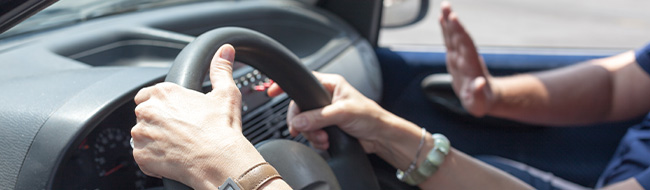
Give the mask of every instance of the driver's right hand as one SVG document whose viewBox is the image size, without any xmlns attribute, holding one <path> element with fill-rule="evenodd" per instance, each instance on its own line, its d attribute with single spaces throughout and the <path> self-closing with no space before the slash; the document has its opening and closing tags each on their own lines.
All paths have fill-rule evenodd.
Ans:
<svg viewBox="0 0 650 190">
<path fill-rule="evenodd" d="M 379 141 L 383 137 L 380 133 L 388 131 L 382 129 L 390 126 L 389 122 L 394 121 L 398 117 L 380 107 L 377 103 L 363 95 L 352 86 L 340 75 L 312 72 L 315 76 L 332 96 L 332 104 L 322 108 L 302 112 L 296 104 L 292 101 L 289 107 L 287 121 L 291 135 L 296 136 L 300 133 L 309 140 L 314 148 L 325 150 L 329 148 L 328 134 L 322 128 L 335 125 L 345 132 L 358 139 L 363 147 L 366 153 L 375 153 L 380 145 Z M 274 84 L 269 88 L 268 95 L 274 97 L 284 92 L 278 85 Z"/>
</svg>

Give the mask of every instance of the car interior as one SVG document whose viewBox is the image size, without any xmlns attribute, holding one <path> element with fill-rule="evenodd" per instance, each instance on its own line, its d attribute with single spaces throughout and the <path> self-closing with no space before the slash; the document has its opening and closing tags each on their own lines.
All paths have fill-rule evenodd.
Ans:
<svg viewBox="0 0 650 190">
<path fill-rule="evenodd" d="M 629 126 L 641 119 L 576 128 L 550 128 L 490 117 L 475 118 L 466 113 L 451 89 L 450 78 L 446 73 L 445 52 L 443 46 L 426 49 L 402 49 L 379 47 L 377 42 L 381 25 L 383 4 L 381 0 L 353 1 L 339 0 L 299 1 L 286 0 L 282 1 L 186 1 L 105 14 L 98 8 L 83 19 L 37 30 L 20 33 L 10 30 L 0 40 L 0 163 L 0 187 L 8 189 L 162 189 L 163 180 L 144 175 L 133 159 L 130 143 L 130 130 L 136 124 L 134 96 L 140 89 L 172 78 L 174 72 L 194 78 L 194 90 L 211 91 L 209 80 L 205 80 L 205 66 L 192 71 L 175 69 L 186 58 L 203 48 L 202 59 L 218 46 L 193 46 L 203 34 L 230 28 L 269 37 L 272 49 L 256 48 L 267 41 L 246 43 L 252 37 L 230 42 L 237 47 L 252 47 L 251 53 L 246 53 L 244 48 L 238 50 L 233 77 L 242 94 L 243 134 L 255 145 L 275 139 L 286 139 L 308 146 L 307 140 L 301 136 L 293 137 L 289 135 L 286 118 L 289 101 L 303 97 L 305 102 L 318 101 L 307 91 L 318 84 L 309 84 L 277 97 L 268 97 L 265 91 L 271 83 L 287 84 L 308 81 L 310 70 L 341 75 L 358 90 L 384 108 L 430 131 L 445 134 L 452 141 L 452 146 L 473 156 L 494 155 L 516 160 L 585 186 L 593 186 L 613 153 L 620 138 Z M 608 56 L 618 52 L 586 49 L 502 48 L 487 48 L 482 54 L 491 72 L 497 76 L 555 68 L 590 59 Z M 337 180 L 312 179 L 301 185 L 299 189 L 343 189 L 417 189 L 395 179 L 395 169 L 374 155 L 366 155 L 371 173 L 356 173 L 355 169 L 337 165 L 336 158 L 348 156 L 347 147 L 355 147 L 353 141 L 344 141 L 341 153 L 310 150 L 329 163 Z M 252 56 L 274 51 L 287 54 L 286 61 Z M 411 24 L 426 15 L 427 0 L 417 0 L 421 3 Z M 34 13 L 53 1 L 25 1 Z M 353 159 L 343 159 L 349 165 L 364 165 Z M 316 168 L 308 171 L 327 173 L 328 168 Z M 292 67 L 281 64 L 292 60 L 298 63 Z M 18 16 L 32 14 L 27 12 L 12 12 Z M 321 184 L 338 180 L 338 184 Z M 435 73 L 435 79 L 424 80 Z M 281 145 L 281 150 L 293 145 Z"/>
</svg>

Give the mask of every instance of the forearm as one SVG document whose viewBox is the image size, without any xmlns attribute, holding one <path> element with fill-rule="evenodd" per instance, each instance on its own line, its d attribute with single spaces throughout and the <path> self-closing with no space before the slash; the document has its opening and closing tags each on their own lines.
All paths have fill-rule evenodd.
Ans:
<svg viewBox="0 0 650 190">
<path fill-rule="evenodd" d="M 405 171 L 414 160 L 420 141 L 422 137 L 421 128 L 410 122 L 392 114 L 388 113 L 386 117 L 382 117 L 383 129 L 379 129 L 381 142 L 377 143 L 381 146 L 377 148 L 375 153 L 394 167 Z M 423 160 L 427 151 L 433 148 L 433 142 L 428 131 L 425 135 L 424 142 L 422 149 L 421 155 L 417 162 L 418 164 Z"/>
<path fill-rule="evenodd" d="M 437 171 L 424 182 L 419 185 L 423 189 L 531 189 L 533 188 L 506 173 L 473 158 L 459 151 L 452 148 Z M 386 161 L 395 167 L 404 171 L 406 170 L 415 157 L 421 137 L 421 129 L 416 125 L 396 116 L 385 117 L 387 127 L 383 131 L 386 140 L 376 153 Z M 429 150 L 432 150 L 434 143 L 430 133 L 426 132 L 425 137 L 424 146 L 417 162 L 418 165 L 423 162 Z"/>
<path fill-rule="evenodd" d="M 493 78 L 490 85 L 494 94 L 491 104 L 488 115 L 507 118 L 530 123 L 548 125 L 586 124 L 599 121 L 607 115 L 611 107 L 612 99 L 612 85 L 610 74 L 606 69 L 591 63 L 584 63 L 563 68 L 536 73 L 497 78 Z"/>
<path fill-rule="evenodd" d="M 493 96 L 489 101 L 490 108 L 487 114 L 536 124 L 557 125 L 586 124 L 603 121 L 614 121 L 627 119 L 647 112 L 650 107 L 650 102 L 645 100 L 650 89 L 640 87 L 650 85 L 650 77 L 638 65 L 635 61 L 635 57 L 632 51 L 606 58 L 599 59 L 559 69 L 529 74 L 525 74 L 508 77 L 494 78 L 490 79 Z"/>
<path fill-rule="evenodd" d="M 436 172 L 424 182 L 419 185 L 422 189 L 533 189 L 532 187 L 518 179 L 504 172 L 471 157 L 453 148 L 445 158 L 445 160 Z"/>
<path fill-rule="evenodd" d="M 615 190 L 619 189 L 634 190 L 642 190 L 644 189 L 638 182 L 634 177 L 632 177 L 628 179 L 617 183 L 612 184 L 602 188 L 604 190 Z"/>
<path fill-rule="evenodd" d="M 235 180 L 242 177 L 247 171 L 260 165 L 260 163 L 265 163 L 266 161 L 250 142 L 242 135 L 233 137 L 230 139 L 221 139 L 219 140 L 230 141 L 229 145 L 217 150 L 209 148 L 195 151 L 206 151 L 205 157 L 215 157 L 210 155 L 225 154 L 229 154 L 236 155 L 237 159 L 229 162 L 225 162 L 221 160 L 214 160 L 206 162 L 192 162 L 195 164 L 188 168 L 193 175 L 184 176 L 186 177 L 185 182 L 196 189 L 215 189 L 221 185 L 229 178 Z M 275 178 L 265 183 L 260 189 L 291 189 L 284 180 Z"/>
</svg>

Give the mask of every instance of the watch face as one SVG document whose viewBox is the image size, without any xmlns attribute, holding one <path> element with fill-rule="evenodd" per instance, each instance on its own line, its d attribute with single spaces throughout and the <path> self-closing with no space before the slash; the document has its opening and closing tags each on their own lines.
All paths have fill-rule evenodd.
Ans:
<svg viewBox="0 0 650 190">
<path fill-rule="evenodd" d="M 222 190 L 241 190 L 239 186 L 230 178 L 226 178 L 228 179 L 217 189 Z"/>
<path fill-rule="evenodd" d="M 222 190 L 235 190 L 235 188 L 230 184 L 224 184 L 228 186 L 223 187 L 223 186 L 219 189 Z"/>
</svg>

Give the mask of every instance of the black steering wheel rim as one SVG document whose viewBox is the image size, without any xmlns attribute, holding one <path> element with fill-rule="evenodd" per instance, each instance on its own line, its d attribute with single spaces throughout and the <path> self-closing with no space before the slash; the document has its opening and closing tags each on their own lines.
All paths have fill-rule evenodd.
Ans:
<svg viewBox="0 0 650 190">
<path fill-rule="evenodd" d="M 185 47 L 177 57 L 164 81 L 176 83 L 186 88 L 201 91 L 203 81 L 207 73 L 212 57 L 219 47 L 224 44 L 230 44 L 234 46 L 237 54 L 236 59 L 257 69 L 264 73 L 280 85 L 283 89 L 296 103 L 300 109 L 304 111 L 323 107 L 331 103 L 331 96 L 320 83 L 292 52 L 271 38 L 252 30 L 236 27 L 224 27 L 209 31 L 201 35 Z M 330 157 L 328 163 L 334 172 L 340 184 L 342 189 L 380 189 L 371 165 L 363 149 L 357 139 L 346 134 L 333 125 L 324 129 L 329 135 L 330 146 L 328 150 Z M 163 178 L 166 189 L 175 189 L 170 187 L 180 184 Z"/>
</svg>

